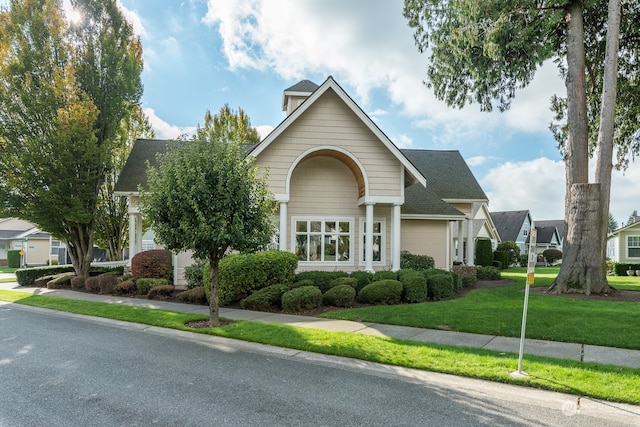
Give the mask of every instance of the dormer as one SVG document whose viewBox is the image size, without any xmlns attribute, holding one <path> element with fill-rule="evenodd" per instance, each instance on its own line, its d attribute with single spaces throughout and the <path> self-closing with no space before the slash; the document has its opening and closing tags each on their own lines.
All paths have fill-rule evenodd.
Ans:
<svg viewBox="0 0 640 427">
<path fill-rule="evenodd" d="M 283 96 L 282 110 L 286 112 L 288 116 L 290 114 L 305 100 L 320 86 L 308 80 L 303 80 L 288 88 L 285 90 Z"/>
</svg>

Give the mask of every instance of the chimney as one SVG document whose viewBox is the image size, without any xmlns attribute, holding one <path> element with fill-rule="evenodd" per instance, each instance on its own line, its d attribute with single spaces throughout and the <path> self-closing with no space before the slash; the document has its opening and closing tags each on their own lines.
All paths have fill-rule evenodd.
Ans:
<svg viewBox="0 0 640 427">
<path fill-rule="evenodd" d="M 288 116 L 290 114 L 320 86 L 308 80 L 303 80 L 286 89 L 285 90 L 283 95 L 282 110 L 286 112 Z"/>
</svg>

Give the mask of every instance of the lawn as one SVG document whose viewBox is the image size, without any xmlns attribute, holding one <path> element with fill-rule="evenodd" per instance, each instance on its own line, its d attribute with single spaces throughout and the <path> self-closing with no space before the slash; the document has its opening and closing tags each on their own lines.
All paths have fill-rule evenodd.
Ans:
<svg viewBox="0 0 640 427">
<path fill-rule="evenodd" d="M 515 281 L 513 285 L 496 288 L 474 290 L 462 298 L 444 301 L 392 306 L 376 306 L 328 312 L 322 317 L 438 329 L 514 337 L 520 337 L 526 274 L 526 268 L 504 271 L 502 275 Z M 640 349 L 640 303 L 572 299 L 564 297 L 531 293 L 529 299 L 526 334 L 528 338 L 635 349 Z M 559 268 L 541 268 L 536 270 L 534 287 L 548 287 L 556 276 Z M 611 277 L 610 283 L 619 289 L 640 290 L 640 277 Z"/>
</svg>

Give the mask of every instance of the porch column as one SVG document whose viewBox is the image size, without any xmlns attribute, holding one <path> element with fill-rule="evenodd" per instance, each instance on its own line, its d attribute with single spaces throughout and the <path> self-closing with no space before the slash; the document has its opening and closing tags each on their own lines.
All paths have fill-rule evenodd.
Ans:
<svg viewBox="0 0 640 427">
<path fill-rule="evenodd" d="M 391 265 L 391 270 L 396 271 L 400 269 L 401 235 L 401 205 L 397 204 L 394 204 L 391 214 L 392 224 L 391 235 L 392 233 L 391 252 L 392 250 Z"/>
<path fill-rule="evenodd" d="M 467 221 L 467 262 L 466 264 L 470 266 L 474 265 L 474 247 L 473 222 L 473 218 L 465 220 Z"/>
<path fill-rule="evenodd" d="M 458 223 L 458 234 L 457 249 L 456 260 L 460 262 L 464 262 L 464 252 L 463 254 L 464 245 L 463 224 L 461 220 L 460 220 L 456 223 Z"/>
<path fill-rule="evenodd" d="M 136 244 L 137 253 L 142 252 L 142 234 L 143 229 L 142 218 L 142 214 L 140 213 L 136 213 L 136 240 L 135 244 Z"/>
<path fill-rule="evenodd" d="M 136 214 L 133 212 L 129 212 L 129 260 L 128 265 L 131 265 L 131 260 L 138 250 L 136 247 L 136 235 L 137 237 L 136 228 Z"/>
<path fill-rule="evenodd" d="M 280 202 L 279 215 L 279 250 L 283 251 L 287 251 L 287 212 L 288 202 Z"/>
<path fill-rule="evenodd" d="M 365 232 L 365 270 L 370 272 L 374 272 L 373 265 L 373 229 L 374 207 L 373 203 L 366 203 Z"/>
</svg>

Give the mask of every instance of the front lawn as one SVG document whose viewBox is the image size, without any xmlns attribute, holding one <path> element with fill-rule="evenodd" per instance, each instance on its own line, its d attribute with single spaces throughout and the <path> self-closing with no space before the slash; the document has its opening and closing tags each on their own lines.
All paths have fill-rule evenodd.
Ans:
<svg viewBox="0 0 640 427">
<path fill-rule="evenodd" d="M 520 337 L 526 274 L 526 268 L 503 270 L 502 277 L 515 280 L 515 284 L 491 289 L 475 289 L 462 298 L 444 301 L 405 305 L 366 307 L 362 308 L 327 312 L 322 317 L 466 332 L 513 337 Z M 531 292 L 529 300 L 526 335 L 529 338 L 635 349 L 640 349 L 640 303 L 573 299 L 561 296 L 545 295 Z M 548 287 L 559 272 L 557 267 L 536 269 L 534 287 Z M 617 289 L 640 290 L 640 277 L 611 277 L 610 283 Z"/>
</svg>

